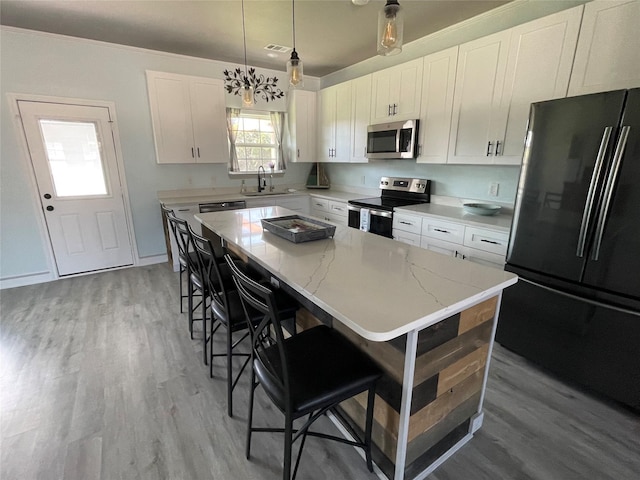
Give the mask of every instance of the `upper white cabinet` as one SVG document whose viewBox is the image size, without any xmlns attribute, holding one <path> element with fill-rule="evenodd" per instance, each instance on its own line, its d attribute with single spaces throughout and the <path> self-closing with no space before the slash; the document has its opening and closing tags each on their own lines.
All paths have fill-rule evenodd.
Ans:
<svg viewBox="0 0 640 480">
<path fill-rule="evenodd" d="M 350 160 L 352 163 L 363 162 L 367 162 L 366 152 L 367 146 L 367 130 L 370 120 L 372 77 L 370 74 L 355 79 L 351 81 L 352 87 L 352 113 L 351 130 L 352 139 L 351 156 Z"/>
<path fill-rule="evenodd" d="M 297 90 L 293 89 L 288 93 L 287 144 L 290 153 L 289 160 L 295 162 L 316 162 L 316 93 L 311 91 Z"/>
<path fill-rule="evenodd" d="M 566 96 L 580 23 L 582 5 L 461 45 L 458 60 L 448 158 L 449 163 L 518 165 L 521 161 L 530 103 Z"/>
<path fill-rule="evenodd" d="M 492 163 L 488 157 L 493 155 L 495 148 L 495 125 L 498 121 L 501 95 L 507 63 L 510 31 L 504 31 L 460 45 L 457 68 L 448 160 L 449 163 Z"/>
<path fill-rule="evenodd" d="M 506 164 L 517 165 L 521 164 L 530 108 L 530 103 L 566 97 L 580 25 L 582 5 L 512 28 L 508 60 L 500 106 L 500 118 L 494 134 L 496 145 L 493 158 L 495 164 Z"/>
<path fill-rule="evenodd" d="M 421 58 L 376 72 L 372 74 L 371 120 L 371 124 L 384 123 L 391 120 L 398 121 L 419 118 L 421 94 L 423 59 Z"/>
<path fill-rule="evenodd" d="M 224 92 L 224 86 L 222 80 L 151 71 L 147 71 L 147 81 L 157 159 L 157 163 L 228 163 L 228 148 Z"/>
<path fill-rule="evenodd" d="M 446 163 L 447 158 L 452 112 L 458 50 L 458 46 L 429 55 L 424 58 L 420 116 L 420 122 L 418 131 L 419 155 L 416 163 Z"/>
<path fill-rule="evenodd" d="M 571 96 L 640 86 L 640 0 L 624 1 L 595 1 L 585 4 L 584 12 L 569 90 Z"/>
<path fill-rule="evenodd" d="M 318 156 L 317 161 L 324 162 L 349 162 L 351 150 L 351 110 L 352 106 L 351 87 L 351 82 L 346 82 L 321 90 L 318 95 L 318 109 L 319 113 L 318 132 Z"/>
</svg>

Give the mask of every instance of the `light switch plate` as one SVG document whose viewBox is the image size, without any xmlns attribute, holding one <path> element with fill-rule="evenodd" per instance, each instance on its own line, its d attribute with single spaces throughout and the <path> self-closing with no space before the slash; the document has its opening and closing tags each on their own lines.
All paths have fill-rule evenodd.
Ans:
<svg viewBox="0 0 640 480">
<path fill-rule="evenodd" d="M 499 193 L 499 183 L 497 182 L 492 182 L 490 185 L 489 191 L 489 195 L 493 197 L 498 197 Z"/>
</svg>

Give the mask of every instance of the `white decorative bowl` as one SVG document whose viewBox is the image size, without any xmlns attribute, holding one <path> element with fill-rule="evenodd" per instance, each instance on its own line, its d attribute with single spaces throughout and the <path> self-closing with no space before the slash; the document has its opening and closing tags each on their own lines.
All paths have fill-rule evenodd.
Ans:
<svg viewBox="0 0 640 480">
<path fill-rule="evenodd" d="M 502 207 L 498 205 L 491 204 L 475 203 L 467 203 L 463 205 L 463 208 L 466 212 L 478 215 L 488 216 L 495 215 L 499 213 Z"/>
</svg>

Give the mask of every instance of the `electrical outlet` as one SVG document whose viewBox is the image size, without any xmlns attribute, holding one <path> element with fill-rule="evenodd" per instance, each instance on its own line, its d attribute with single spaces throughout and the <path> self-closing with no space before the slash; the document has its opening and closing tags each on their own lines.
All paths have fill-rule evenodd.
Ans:
<svg viewBox="0 0 640 480">
<path fill-rule="evenodd" d="M 490 184 L 489 191 L 489 195 L 492 197 L 498 197 L 499 193 L 499 183 L 497 182 L 493 182 Z"/>
<path fill-rule="evenodd" d="M 275 277 L 271 277 L 270 280 L 271 285 L 276 288 L 279 288 L 279 281 Z"/>
</svg>

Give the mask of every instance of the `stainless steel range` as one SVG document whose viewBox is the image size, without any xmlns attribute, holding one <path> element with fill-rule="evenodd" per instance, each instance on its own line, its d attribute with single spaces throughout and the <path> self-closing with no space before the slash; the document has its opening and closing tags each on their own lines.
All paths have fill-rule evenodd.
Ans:
<svg viewBox="0 0 640 480">
<path fill-rule="evenodd" d="M 393 212 L 394 208 L 422 203 L 430 203 L 430 195 L 431 181 L 424 179 L 389 177 L 382 177 L 380 181 L 381 196 L 377 197 L 349 200 L 348 226 L 383 236 L 392 238 Z"/>
</svg>

